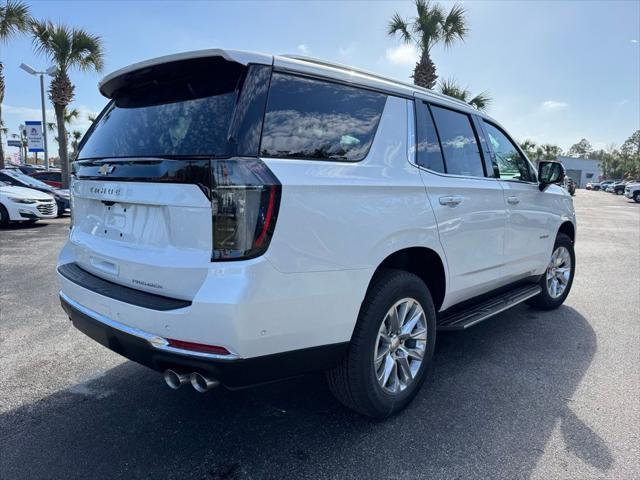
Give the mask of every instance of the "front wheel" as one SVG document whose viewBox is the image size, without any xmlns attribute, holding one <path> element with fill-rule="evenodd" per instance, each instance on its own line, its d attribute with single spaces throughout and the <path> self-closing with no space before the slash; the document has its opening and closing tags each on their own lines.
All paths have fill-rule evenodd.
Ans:
<svg viewBox="0 0 640 480">
<path fill-rule="evenodd" d="M 8 212 L 5 207 L 1 204 L 0 205 L 0 226 L 4 226 L 8 224 L 10 219 L 9 216 Z"/>
<path fill-rule="evenodd" d="M 640 191 L 635 193 L 634 192 L 633 199 L 636 203 L 640 203 Z"/>
<path fill-rule="evenodd" d="M 387 417 L 403 409 L 418 392 L 427 375 L 435 347 L 436 317 L 434 305 L 428 288 L 420 278 L 406 271 L 386 270 L 377 275 L 364 300 L 361 309 L 347 354 L 340 365 L 327 373 L 328 384 L 335 397 L 346 406 L 362 414 L 377 418 Z"/>
<path fill-rule="evenodd" d="M 549 310 L 557 308 L 564 302 L 570 291 L 575 273 L 575 254 L 572 240 L 565 234 L 559 233 L 556 239 L 549 263 L 545 272 L 541 277 L 540 284 L 542 290 L 540 294 L 527 301 L 531 306 L 545 310 Z"/>
</svg>

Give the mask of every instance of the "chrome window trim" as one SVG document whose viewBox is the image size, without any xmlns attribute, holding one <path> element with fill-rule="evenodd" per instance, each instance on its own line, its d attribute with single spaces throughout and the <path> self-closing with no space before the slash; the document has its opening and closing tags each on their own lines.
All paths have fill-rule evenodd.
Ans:
<svg viewBox="0 0 640 480">
<path fill-rule="evenodd" d="M 81 313 L 109 327 L 147 342 L 149 346 L 157 350 L 182 355 L 198 358 L 228 361 L 233 361 L 241 359 L 237 354 L 231 353 L 228 355 L 224 355 L 187 350 L 170 346 L 168 340 L 165 338 L 118 322 L 94 311 L 80 304 L 60 290 L 59 295 L 62 300 Z"/>
<path fill-rule="evenodd" d="M 416 125 L 416 117 L 415 104 L 413 100 L 406 99 L 407 113 L 407 155 L 409 163 L 413 165 L 417 165 L 417 148 Z"/>
<path fill-rule="evenodd" d="M 499 178 L 484 176 L 469 176 L 437 172 L 427 168 L 417 163 L 416 145 L 417 141 L 416 127 L 417 117 L 417 113 L 414 100 L 406 102 L 411 106 L 407 108 L 407 113 L 408 117 L 407 122 L 407 138 L 408 146 L 407 153 L 409 163 L 415 167 L 426 172 L 442 177 L 455 178 L 473 180 L 488 180 L 493 181 L 500 180 Z M 469 115 L 468 113 L 456 110 L 450 107 L 443 105 L 446 108 L 457 111 L 462 114 Z M 416 96 L 417 100 L 428 102 L 427 100 Z M 478 135 L 478 134 L 474 129 L 474 134 Z M 484 161 L 483 157 L 480 158 Z"/>
</svg>

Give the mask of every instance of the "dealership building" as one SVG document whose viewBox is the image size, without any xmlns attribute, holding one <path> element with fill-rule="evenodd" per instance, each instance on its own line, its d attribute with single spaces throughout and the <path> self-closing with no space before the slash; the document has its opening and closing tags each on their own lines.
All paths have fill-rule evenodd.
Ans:
<svg viewBox="0 0 640 480">
<path fill-rule="evenodd" d="M 559 156 L 558 159 L 564 165 L 567 175 L 575 181 L 578 188 L 584 188 L 588 182 L 600 180 L 603 174 L 601 169 L 599 160 L 584 158 L 579 158 L 563 156 Z"/>
</svg>

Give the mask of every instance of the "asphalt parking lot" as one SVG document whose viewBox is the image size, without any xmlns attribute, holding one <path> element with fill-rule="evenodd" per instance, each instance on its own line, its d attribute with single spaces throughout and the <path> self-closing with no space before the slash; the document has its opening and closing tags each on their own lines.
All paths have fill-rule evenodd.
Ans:
<svg viewBox="0 0 640 480">
<path fill-rule="evenodd" d="M 607 193 L 578 191 L 574 200 L 578 216 L 577 275 L 566 305 L 555 311 L 542 313 L 521 305 L 465 332 L 438 335 L 435 374 L 406 412 L 382 422 L 365 419 L 341 407 L 331 396 L 320 374 L 233 393 L 220 388 L 202 396 L 189 387 L 172 392 L 157 373 L 125 360 L 76 331 L 59 306 L 54 269 L 56 255 L 68 231 L 68 219 L 0 230 L 0 477 L 8 479 L 165 478 L 222 479 L 277 478 L 369 478 L 640 479 L 640 204 Z"/>
</svg>

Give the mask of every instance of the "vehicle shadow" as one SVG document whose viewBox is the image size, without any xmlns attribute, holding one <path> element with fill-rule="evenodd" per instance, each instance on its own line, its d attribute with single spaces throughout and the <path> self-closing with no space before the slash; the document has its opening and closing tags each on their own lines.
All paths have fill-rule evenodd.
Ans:
<svg viewBox="0 0 640 480">
<path fill-rule="evenodd" d="M 561 436 L 567 449 L 592 467 L 604 473 L 613 465 L 613 456 L 602 439 L 576 416 L 571 405 L 572 396 L 593 359 L 597 347 L 595 333 L 580 312 L 566 306 L 552 312 L 539 312 L 522 305 L 466 332 L 439 335 L 434 374 L 407 410 L 385 421 L 368 420 L 340 406 L 330 395 L 320 374 L 233 393 L 220 388 L 202 396 L 189 387 L 174 392 L 165 386 L 158 374 L 128 361 L 96 378 L 0 416 L 0 470 L 9 478 L 313 478 L 513 478 L 529 478 L 551 435 Z"/>
<path fill-rule="evenodd" d="M 33 223 L 25 222 L 11 222 L 4 225 L 0 225 L 0 230 L 23 230 L 36 229 L 47 226 L 49 224 L 45 221 L 31 222 Z"/>
</svg>

